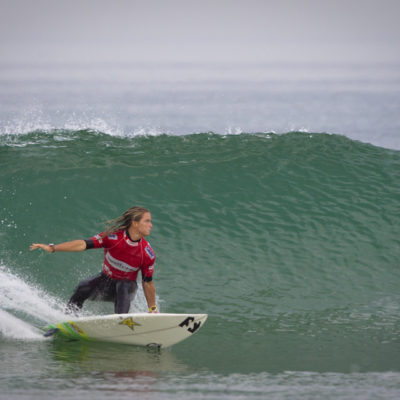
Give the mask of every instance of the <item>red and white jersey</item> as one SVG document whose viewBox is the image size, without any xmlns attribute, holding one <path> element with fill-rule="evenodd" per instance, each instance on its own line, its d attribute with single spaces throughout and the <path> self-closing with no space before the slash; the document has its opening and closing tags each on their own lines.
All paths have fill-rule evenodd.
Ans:
<svg viewBox="0 0 400 400">
<path fill-rule="evenodd" d="M 89 239 L 93 242 L 95 248 L 104 248 L 104 256 L 103 269 L 104 273 L 113 279 L 118 280 L 127 280 L 136 281 L 139 270 L 142 272 L 142 278 L 148 277 L 152 277 L 154 269 L 155 258 L 155 254 L 148 242 L 143 238 L 139 241 L 132 241 L 125 230 L 121 230 L 102 238 L 101 233 Z"/>
</svg>

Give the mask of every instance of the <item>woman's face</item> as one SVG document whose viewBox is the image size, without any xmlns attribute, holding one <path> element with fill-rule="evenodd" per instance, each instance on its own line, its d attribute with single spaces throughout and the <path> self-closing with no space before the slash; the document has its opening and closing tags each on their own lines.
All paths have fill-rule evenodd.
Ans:
<svg viewBox="0 0 400 400">
<path fill-rule="evenodd" d="M 133 221 L 132 224 L 135 231 L 138 235 L 143 236 L 141 237 L 150 235 L 152 227 L 151 216 L 150 212 L 145 212 L 140 220 L 141 221 Z"/>
</svg>

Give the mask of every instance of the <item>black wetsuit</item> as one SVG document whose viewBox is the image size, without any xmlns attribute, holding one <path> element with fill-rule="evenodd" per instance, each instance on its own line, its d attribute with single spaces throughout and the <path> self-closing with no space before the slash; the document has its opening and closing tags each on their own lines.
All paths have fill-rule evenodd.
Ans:
<svg viewBox="0 0 400 400">
<path fill-rule="evenodd" d="M 82 308 L 84 301 L 88 299 L 93 300 L 110 301 L 114 302 L 114 311 L 116 314 L 127 313 L 129 312 L 130 304 L 134 297 L 137 291 L 137 285 L 136 281 L 122 280 L 115 280 L 107 276 L 105 273 L 101 272 L 101 273 L 84 281 L 80 282 L 70 299 L 67 306 L 67 311 L 71 312 L 79 310 Z"/>
</svg>

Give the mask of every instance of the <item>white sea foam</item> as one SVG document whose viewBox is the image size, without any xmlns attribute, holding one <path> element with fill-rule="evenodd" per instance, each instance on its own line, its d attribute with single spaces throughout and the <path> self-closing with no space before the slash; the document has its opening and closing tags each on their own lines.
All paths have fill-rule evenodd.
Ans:
<svg viewBox="0 0 400 400">
<path fill-rule="evenodd" d="M 76 120 L 71 119 L 61 124 L 54 124 L 45 121 L 39 117 L 28 120 L 22 118 L 12 120 L 0 126 L 0 136 L 5 136 L 16 137 L 25 135 L 34 132 L 52 134 L 64 131 L 70 132 L 74 137 L 78 131 L 85 131 L 95 133 L 100 133 L 115 137 L 158 136 L 164 134 L 175 135 L 167 130 L 163 130 L 158 127 L 143 127 L 141 126 L 129 129 L 123 129 L 115 124 L 109 123 L 104 119 L 97 117 L 90 118 L 82 117 L 77 117 Z M 65 135 L 59 134 L 54 136 L 54 140 L 60 141 L 71 140 Z M 15 146 L 24 146 L 30 144 L 38 144 L 34 141 L 22 144 L 15 144 Z M 237 128 L 234 133 L 238 133 Z"/>
<path fill-rule="evenodd" d="M 5 311 L 0 308 L 0 335 L 8 338 L 17 339 L 41 339 L 44 337 L 41 333 L 37 328 Z"/>
<path fill-rule="evenodd" d="M 6 337 L 20 339 L 33 339 L 41 337 L 37 327 L 53 320 L 65 319 L 66 317 L 62 310 L 63 304 L 56 299 L 48 295 L 41 289 L 27 283 L 18 276 L 7 269 L 4 265 L 0 265 L 0 333 Z"/>
</svg>

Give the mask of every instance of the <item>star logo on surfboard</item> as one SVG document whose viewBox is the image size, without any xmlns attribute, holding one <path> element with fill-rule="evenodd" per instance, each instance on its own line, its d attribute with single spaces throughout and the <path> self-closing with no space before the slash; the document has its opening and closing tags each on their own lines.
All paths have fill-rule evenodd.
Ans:
<svg viewBox="0 0 400 400">
<path fill-rule="evenodd" d="M 119 325 L 124 325 L 128 326 L 131 330 L 134 330 L 134 327 L 137 326 L 141 326 L 140 324 L 134 321 L 133 321 L 132 317 L 128 317 L 130 318 L 124 318 L 120 323 L 119 321 Z"/>
</svg>

